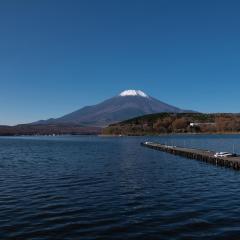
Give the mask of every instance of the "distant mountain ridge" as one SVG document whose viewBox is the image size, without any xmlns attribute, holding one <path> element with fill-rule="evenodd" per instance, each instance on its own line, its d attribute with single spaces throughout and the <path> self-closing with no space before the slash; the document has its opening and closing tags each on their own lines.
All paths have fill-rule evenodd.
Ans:
<svg viewBox="0 0 240 240">
<path fill-rule="evenodd" d="M 33 124 L 78 124 L 84 126 L 104 127 L 110 124 L 126 120 L 132 118 L 148 114 L 167 112 L 180 113 L 189 111 L 181 109 L 158 100 L 148 95 L 142 91 L 138 90 L 125 90 L 119 94 L 119 95 L 106 100 L 96 105 L 84 107 L 78 110 L 59 118 L 39 121 Z"/>
</svg>

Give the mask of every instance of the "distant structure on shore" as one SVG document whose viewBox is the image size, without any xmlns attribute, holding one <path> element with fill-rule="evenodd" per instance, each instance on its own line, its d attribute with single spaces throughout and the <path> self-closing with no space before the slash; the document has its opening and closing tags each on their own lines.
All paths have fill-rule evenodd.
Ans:
<svg viewBox="0 0 240 240">
<path fill-rule="evenodd" d="M 217 124 L 214 122 L 205 122 L 207 123 L 201 122 L 192 122 L 188 125 L 190 125 L 190 127 L 195 127 L 206 126 L 210 125 L 208 126 L 214 126 Z"/>
</svg>

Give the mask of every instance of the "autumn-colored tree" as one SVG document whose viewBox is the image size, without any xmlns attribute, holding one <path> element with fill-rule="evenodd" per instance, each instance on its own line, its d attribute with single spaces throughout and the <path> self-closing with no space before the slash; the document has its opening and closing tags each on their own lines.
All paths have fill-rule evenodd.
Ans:
<svg viewBox="0 0 240 240">
<path fill-rule="evenodd" d="M 172 126 L 174 130 L 184 129 L 187 128 L 188 124 L 189 125 L 187 120 L 183 117 L 184 118 L 180 118 L 173 121 Z"/>
<path fill-rule="evenodd" d="M 153 127 L 154 131 L 156 131 L 158 133 L 167 133 L 167 131 L 168 133 L 167 128 L 164 127 L 163 120 L 159 119 L 158 119 L 156 123 L 154 123 Z"/>
<path fill-rule="evenodd" d="M 216 126 L 218 131 L 221 132 L 234 130 L 231 128 L 231 124 L 230 124 L 232 120 L 231 118 L 224 116 L 219 116 L 221 117 L 217 117 L 216 120 Z"/>
</svg>

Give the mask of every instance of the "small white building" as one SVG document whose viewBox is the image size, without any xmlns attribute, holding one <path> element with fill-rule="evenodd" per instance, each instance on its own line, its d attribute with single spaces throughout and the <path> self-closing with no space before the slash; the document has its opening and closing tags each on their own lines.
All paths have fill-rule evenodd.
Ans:
<svg viewBox="0 0 240 240">
<path fill-rule="evenodd" d="M 215 125 L 217 124 L 212 122 L 209 122 L 205 123 L 190 123 L 190 127 L 194 127 L 206 125 Z"/>
</svg>

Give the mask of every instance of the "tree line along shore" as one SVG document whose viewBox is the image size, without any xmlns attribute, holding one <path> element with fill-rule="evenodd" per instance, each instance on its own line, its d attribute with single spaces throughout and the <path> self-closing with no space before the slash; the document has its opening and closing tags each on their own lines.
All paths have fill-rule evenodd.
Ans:
<svg viewBox="0 0 240 240">
<path fill-rule="evenodd" d="M 224 113 L 213 114 L 193 113 L 159 113 L 157 114 L 145 115 L 110 125 L 104 128 L 78 125 L 72 124 L 55 124 L 41 125 L 25 124 L 14 126 L 0 126 L 0 136 L 10 136 L 33 135 L 110 135 L 118 135 L 135 136 L 148 135 L 171 134 L 198 133 L 206 133 L 210 134 L 219 133 L 240 133 L 240 114 Z"/>
<path fill-rule="evenodd" d="M 11 126 L 0 126 L 0 136 L 18 136 L 27 135 L 31 136 L 38 135 L 93 135 L 100 134 L 102 130 L 101 128 L 95 127 L 88 127 L 70 124 L 68 125 L 58 124 L 60 125 L 41 125 L 25 124 L 21 124 L 23 125 Z"/>
<path fill-rule="evenodd" d="M 213 114 L 193 113 L 161 113 L 157 114 L 154 114 L 142 116 L 118 123 L 110 125 L 107 128 L 103 129 L 103 134 L 108 135 L 131 135 L 135 136 L 140 135 L 156 135 L 163 134 L 196 133 L 240 133 L 240 114 L 224 113 Z"/>
</svg>

